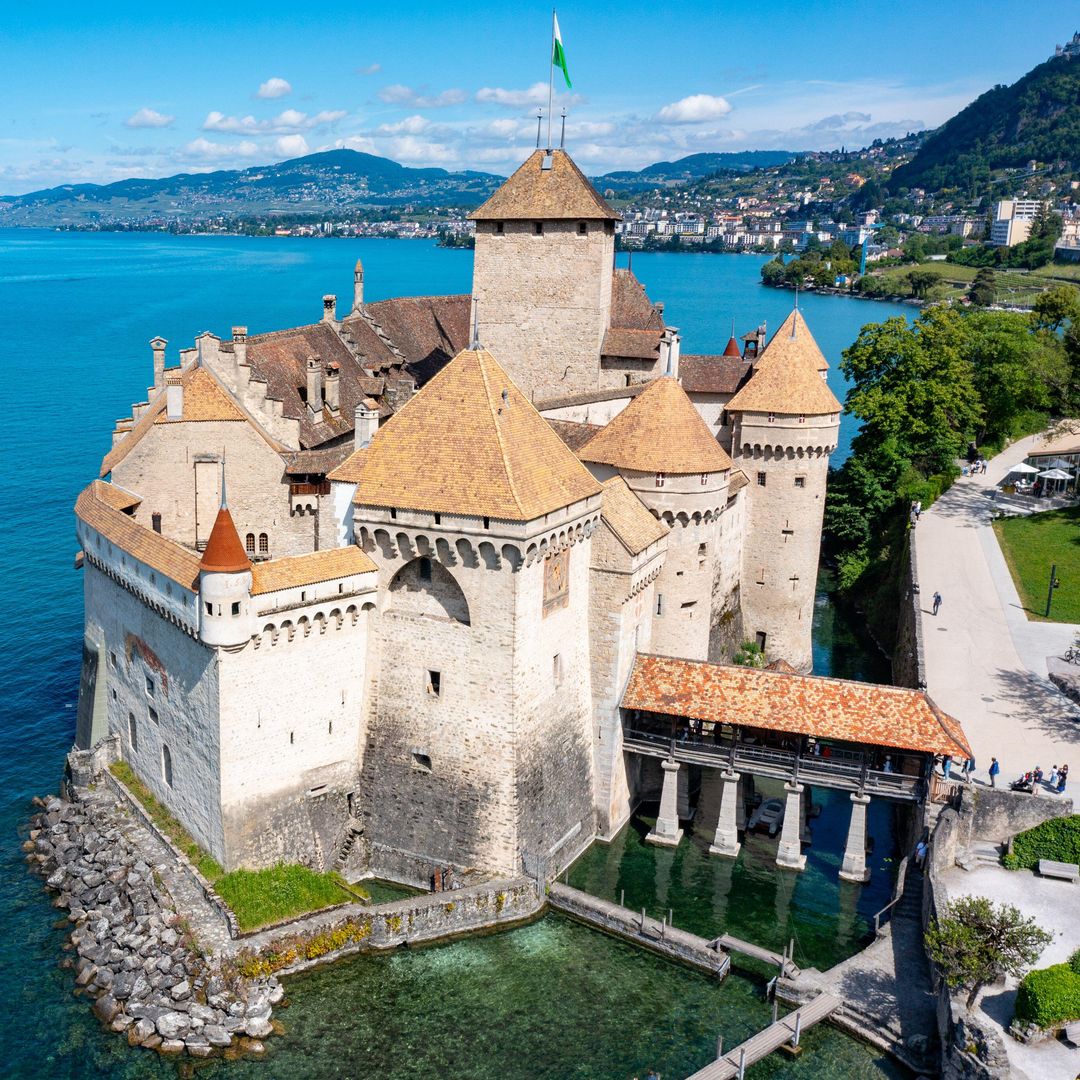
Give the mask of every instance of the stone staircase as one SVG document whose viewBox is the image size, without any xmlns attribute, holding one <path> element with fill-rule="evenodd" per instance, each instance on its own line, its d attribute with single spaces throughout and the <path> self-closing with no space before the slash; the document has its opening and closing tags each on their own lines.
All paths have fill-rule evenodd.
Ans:
<svg viewBox="0 0 1080 1080">
<path fill-rule="evenodd" d="M 992 841 L 980 840 L 974 840 L 969 847 L 956 858 L 957 865 L 969 872 L 984 866 L 999 866 L 1005 851 L 1005 846 Z"/>
<path fill-rule="evenodd" d="M 350 854 L 357 840 L 362 834 L 362 829 L 357 819 L 350 819 L 346 836 L 334 864 L 334 869 L 340 873 L 344 871 Z"/>
</svg>

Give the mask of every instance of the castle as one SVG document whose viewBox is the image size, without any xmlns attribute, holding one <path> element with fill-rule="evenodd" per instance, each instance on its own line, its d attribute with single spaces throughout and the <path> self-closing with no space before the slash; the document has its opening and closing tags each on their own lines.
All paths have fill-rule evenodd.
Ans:
<svg viewBox="0 0 1080 1080">
<path fill-rule="evenodd" d="M 729 342 L 722 356 L 681 356 L 679 334 L 628 269 L 614 269 L 614 213 L 563 150 L 538 150 L 477 211 L 473 295 L 365 302 L 363 268 L 357 263 L 352 307 L 340 318 L 332 295 L 313 324 L 254 336 L 235 326 L 229 341 L 205 333 L 168 368 L 164 339 L 152 340 L 153 386 L 116 429 L 99 474 L 75 504 L 85 588 L 85 637 L 76 745 L 88 748 L 111 736 L 122 757 L 200 844 L 227 868 L 296 861 L 422 883 L 438 867 L 549 874 L 568 864 L 594 837 L 612 837 L 659 774 L 658 762 L 622 752 L 621 699 L 640 654 L 725 662 L 745 638 L 789 671 L 811 668 L 811 624 L 829 455 L 836 445 L 841 406 L 825 382 L 826 363 L 798 309 L 767 341 L 764 328 Z"/>
</svg>

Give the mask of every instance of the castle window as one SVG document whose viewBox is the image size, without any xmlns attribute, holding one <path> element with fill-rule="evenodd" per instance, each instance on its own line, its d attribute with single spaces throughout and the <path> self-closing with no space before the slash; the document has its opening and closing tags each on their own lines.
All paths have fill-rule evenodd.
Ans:
<svg viewBox="0 0 1080 1080">
<path fill-rule="evenodd" d="M 432 773 L 432 763 L 429 755 L 414 751 L 411 756 L 411 767 L 416 771 L 426 773 Z"/>
<path fill-rule="evenodd" d="M 149 676 L 145 676 L 145 688 L 147 696 L 153 698 L 155 690 L 155 685 L 154 680 Z"/>
<path fill-rule="evenodd" d="M 254 556 L 256 552 L 256 538 L 254 533 L 247 533 L 245 539 L 245 547 L 246 553 L 250 556 Z"/>
<path fill-rule="evenodd" d="M 544 227 L 543 222 L 536 222 L 534 226 L 535 231 L 535 235 L 542 236 L 544 232 Z"/>
<path fill-rule="evenodd" d="M 659 470 L 655 475 L 655 486 L 659 488 L 663 487 L 665 482 L 665 473 Z"/>
<path fill-rule="evenodd" d="M 158 712 L 152 707 L 148 707 L 148 714 L 151 721 L 156 724 L 159 722 Z"/>
<path fill-rule="evenodd" d="M 161 524 L 162 516 L 160 512 L 154 512 L 152 515 L 152 528 L 154 532 L 160 534 L 162 530 Z"/>
<path fill-rule="evenodd" d="M 552 670 L 553 681 L 556 686 L 561 686 L 563 679 L 563 663 L 561 654 L 557 654 L 553 655 Z"/>
<path fill-rule="evenodd" d="M 805 488 L 805 476 L 796 476 L 794 479 L 794 486 L 797 488 Z"/>
<path fill-rule="evenodd" d="M 428 695 L 438 698 L 441 694 L 441 672 L 429 669 L 426 672 L 425 690 Z"/>
<path fill-rule="evenodd" d="M 720 425 L 724 427 L 728 426 L 729 422 L 728 414 L 726 409 L 722 410 L 720 420 Z"/>
<path fill-rule="evenodd" d="M 232 602 L 231 607 L 231 614 L 234 616 L 238 616 L 240 613 L 240 606 L 241 606 L 239 602 Z"/>
<path fill-rule="evenodd" d="M 663 595 L 658 593 L 656 597 L 656 604 L 655 613 L 657 617 L 663 617 Z"/>
<path fill-rule="evenodd" d="M 294 745 L 294 732 L 290 731 L 290 745 Z"/>
<path fill-rule="evenodd" d="M 700 481 L 701 485 L 706 485 L 708 478 L 708 473 L 701 473 L 700 477 Z"/>
<path fill-rule="evenodd" d="M 766 486 L 766 473 L 760 470 L 757 474 L 757 485 L 764 487 Z"/>
<path fill-rule="evenodd" d="M 441 514 L 437 512 L 434 515 L 434 524 L 439 525 L 441 524 Z"/>
<path fill-rule="evenodd" d="M 389 512 L 391 520 L 396 520 L 397 512 L 396 508 L 390 508 Z"/>
<path fill-rule="evenodd" d="M 501 236 L 504 232 L 504 222 L 499 221 L 495 223 L 495 233 Z"/>
<path fill-rule="evenodd" d="M 205 603 L 206 615 L 213 615 L 213 605 L 209 601 Z"/>
<path fill-rule="evenodd" d="M 582 221 L 578 223 L 578 235 L 587 235 L 588 231 L 588 227 L 587 222 Z"/>
<path fill-rule="evenodd" d="M 419 561 L 419 576 L 422 581 L 432 581 L 432 566 L 430 558 L 422 557 Z"/>
<path fill-rule="evenodd" d="M 784 528 L 786 529 L 782 529 L 782 534 L 785 538 L 789 536 L 794 536 L 794 530 L 789 528 Z"/>
<path fill-rule="evenodd" d="M 766 644 L 766 633 L 762 631 L 758 631 L 755 636 L 756 644 L 763 654 L 764 653 Z"/>
<path fill-rule="evenodd" d="M 770 412 L 768 415 L 768 423 L 775 423 L 775 413 Z"/>
<path fill-rule="evenodd" d="M 129 712 L 129 743 L 132 751 L 137 753 L 138 749 L 137 724 L 134 714 Z"/>
<path fill-rule="evenodd" d="M 482 518 L 483 523 L 483 527 L 485 530 L 490 528 L 490 521 L 489 517 L 485 516 Z"/>
<path fill-rule="evenodd" d="M 167 744 L 163 744 L 162 749 L 162 773 L 164 781 L 168 787 L 173 787 L 173 768 L 171 752 Z"/>
<path fill-rule="evenodd" d="M 798 422 L 801 423 L 805 423 L 805 415 L 801 413 L 798 417 Z"/>
<path fill-rule="evenodd" d="M 260 554 L 265 555 L 269 553 L 269 544 L 268 535 L 265 533 L 261 533 L 258 538 L 259 550 Z"/>
<path fill-rule="evenodd" d="M 117 659 L 114 651 L 110 653 L 110 661 L 111 667 L 115 670 L 117 667 Z"/>
</svg>

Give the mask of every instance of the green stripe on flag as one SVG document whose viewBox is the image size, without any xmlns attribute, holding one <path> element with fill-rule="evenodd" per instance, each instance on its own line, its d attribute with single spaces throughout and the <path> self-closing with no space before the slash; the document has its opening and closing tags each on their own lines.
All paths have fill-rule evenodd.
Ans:
<svg viewBox="0 0 1080 1080">
<path fill-rule="evenodd" d="M 568 69 L 566 57 L 556 21 L 555 26 L 555 36 L 552 59 L 552 65 L 560 69 L 564 76 L 566 87 L 572 89 L 572 84 L 568 73 Z"/>
</svg>

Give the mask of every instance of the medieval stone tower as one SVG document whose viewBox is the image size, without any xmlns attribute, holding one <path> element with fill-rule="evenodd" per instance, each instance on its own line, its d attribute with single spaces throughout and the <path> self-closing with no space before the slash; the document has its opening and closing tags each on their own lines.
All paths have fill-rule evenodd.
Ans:
<svg viewBox="0 0 1080 1080">
<path fill-rule="evenodd" d="M 614 225 L 618 218 L 563 150 L 537 150 L 471 217 L 476 223 L 473 289 L 481 338 L 529 399 L 537 400 L 599 389 L 601 345 L 610 322 L 614 252 Z"/>
<path fill-rule="evenodd" d="M 731 426 L 732 457 L 749 479 L 747 521 L 743 548 L 741 594 L 744 630 L 748 639 L 757 641 L 770 660 L 783 659 L 803 673 L 812 670 L 811 629 L 829 458 L 837 444 L 841 406 L 824 380 L 827 364 L 797 309 L 780 328 L 754 366 L 753 376 L 726 404 Z"/>
</svg>

